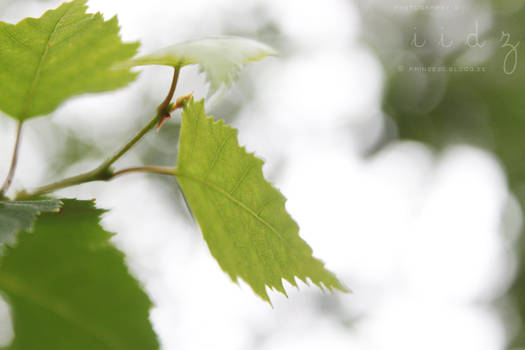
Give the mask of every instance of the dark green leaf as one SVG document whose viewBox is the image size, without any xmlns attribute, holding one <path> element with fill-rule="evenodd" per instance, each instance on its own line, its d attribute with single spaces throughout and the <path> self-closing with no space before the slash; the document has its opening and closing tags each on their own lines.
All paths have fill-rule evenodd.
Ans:
<svg viewBox="0 0 525 350">
<path fill-rule="evenodd" d="M 15 336 L 14 341 L 8 349 L 13 350 L 152 350 L 159 347 L 148 318 L 151 302 L 138 283 L 129 273 L 125 265 L 123 254 L 113 247 L 109 240 L 111 235 L 99 226 L 99 216 L 105 211 L 94 208 L 92 201 L 63 200 L 64 206 L 58 214 L 47 213 L 40 216 L 35 225 L 33 234 L 21 233 L 16 248 L 8 247 L 0 268 L 0 290 L 4 293 L 11 306 Z"/>
</svg>

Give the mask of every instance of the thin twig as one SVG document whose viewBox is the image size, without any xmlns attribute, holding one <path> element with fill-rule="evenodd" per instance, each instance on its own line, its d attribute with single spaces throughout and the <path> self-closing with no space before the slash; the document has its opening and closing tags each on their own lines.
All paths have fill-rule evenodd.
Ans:
<svg viewBox="0 0 525 350">
<path fill-rule="evenodd" d="M 176 67 L 170 89 L 167 96 L 157 109 L 158 114 L 132 138 L 116 152 L 96 168 L 85 173 L 64 179 L 35 189 L 31 192 L 27 192 L 23 191 L 16 195 L 16 199 L 21 199 L 28 198 L 48 193 L 60 189 L 77 185 L 84 183 L 96 181 L 106 181 L 111 179 L 119 172 L 115 173 L 110 169 L 112 165 L 139 141 L 165 117 L 164 113 L 169 110 L 170 103 L 176 87 L 179 75 L 180 67 Z M 142 168 L 151 169 L 155 167 L 137 167 L 137 169 Z M 121 170 L 119 175 L 125 172 Z M 130 170 L 126 172 L 132 172 Z"/>
<path fill-rule="evenodd" d="M 175 68 L 174 66 L 174 71 L 172 81 L 169 92 L 168 93 L 166 97 L 163 101 L 157 108 L 157 113 L 163 117 L 169 116 L 170 112 L 169 106 L 174 94 L 178 80 L 180 70 L 180 66 L 176 66 Z"/>
<path fill-rule="evenodd" d="M 12 182 L 14 177 L 17 164 L 20 145 L 23 121 L 19 121 L 17 126 L 14 149 L 11 163 L 10 168 L 8 174 L 0 191 L 0 197 L 3 197 L 8 190 Z"/>
<path fill-rule="evenodd" d="M 152 166 L 143 166 L 139 167 L 133 167 L 122 169 L 113 173 L 112 178 L 123 175 L 135 172 L 151 173 L 165 175 L 174 175 L 176 171 L 175 168 L 168 167 Z"/>
<path fill-rule="evenodd" d="M 17 195 L 16 200 L 20 200 L 29 198 L 40 195 L 60 189 L 77 185 L 84 183 L 96 181 L 109 181 L 122 175 L 133 173 L 153 173 L 163 175 L 169 175 L 174 176 L 176 172 L 176 168 L 153 166 L 143 166 L 139 167 L 135 167 L 127 168 L 111 173 L 104 177 L 96 177 L 94 172 L 92 172 L 69 178 L 50 185 L 40 187 L 31 193 L 21 192 Z"/>
</svg>

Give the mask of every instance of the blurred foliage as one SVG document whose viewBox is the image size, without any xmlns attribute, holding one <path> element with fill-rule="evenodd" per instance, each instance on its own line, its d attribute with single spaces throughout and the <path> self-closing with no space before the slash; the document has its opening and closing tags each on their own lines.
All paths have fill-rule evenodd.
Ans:
<svg viewBox="0 0 525 350">
<path fill-rule="evenodd" d="M 399 138 L 420 141 L 439 149 L 455 143 L 468 143 L 493 152 L 500 160 L 507 174 L 510 188 L 525 209 L 525 71 L 525 53 L 518 50 L 516 62 L 509 46 L 504 45 L 507 39 L 504 33 L 509 34 L 509 44 L 515 45 L 525 37 L 525 10 L 523 1 L 502 2 L 494 0 L 470 4 L 466 7 L 451 8 L 447 12 L 443 9 L 406 11 L 406 7 L 377 7 L 362 3 L 361 10 L 364 21 L 364 38 L 376 53 L 382 64 L 387 76 L 384 89 L 383 106 L 385 113 L 395 121 Z M 522 237 L 519 247 L 522 259 L 519 273 L 509 293 L 515 304 L 522 320 L 525 320 L 525 241 Z M 473 72 L 420 72 L 412 67 L 436 67 L 480 67 L 485 71 Z M 523 326 L 510 346 L 525 346 L 525 330 Z M 455 44 L 448 48 L 439 44 L 441 34 L 445 34 L 445 45 L 455 38 Z M 412 44 L 415 34 L 420 45 L 427 43 L 420 48 Z M 510 72 L 515 62 L 516 70 L 511 74 L 505 74 Z M 476 42 L 485 47 L 473 47 Z M 467 3 L 456 1 L 455 6 Z M 472 33 L 476 33 L 476 25 L 478 29 L 477 39 Z"/>
</svg>

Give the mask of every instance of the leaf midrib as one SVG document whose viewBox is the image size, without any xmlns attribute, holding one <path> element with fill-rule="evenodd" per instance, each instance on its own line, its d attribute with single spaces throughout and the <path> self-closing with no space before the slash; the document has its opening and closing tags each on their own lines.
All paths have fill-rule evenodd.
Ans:
<svg viewBox="0 0 525 350">
<path fill-rule="evenodd" d="M 220 187 L 204 179 L 202 179 L 193 175 L 181 172 L 180 169 L 176 169 L 174 175 L 177 177 L 183 177 L 195 181 L 208 187 L 218 192 L 223 195 L 227 198 L 232 202 L 242 208 L 262 224 L 268 228 L 280 239 L 284 242 L 288 244 L 288 243 L 277 229 L 270 223 L 245 204 Z"/>
<path fill-rule="evenodd" d="M 40 57 L 39 63 L 33 78 L 30 89 L 26 95 L 24 106 L 22 111 L 20 117 L 23 120 L 27 118 L 27 114 L 29 111 L 34 98 L 34 93 L 37 87 L 40 78 L 41 72 L 51 45 L 50 44 L 56 35 L 57 30 L 59 26 L 62 21 L 69 13 L 73 6 L 72 7 L 72 3 L 66 10 L 58 19 L 49 35 L 45 44 L 44 49 Z"/>
</svg>

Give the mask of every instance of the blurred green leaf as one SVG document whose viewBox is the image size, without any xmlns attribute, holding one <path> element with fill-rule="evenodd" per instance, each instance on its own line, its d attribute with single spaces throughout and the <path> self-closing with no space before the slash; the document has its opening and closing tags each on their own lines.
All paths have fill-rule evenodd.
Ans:
<svg viewBox="0 0 525 350">
<path fill-rule="evenodd" d="M 112 246 L 109 240 L 111 235 L 99 226 L 99 217 L 104 211 L 95 208 L 92 201 L 63 200 L 64 205 L 59 214 L 46 213 L 40 216 L 35 225 L 34 233 L 22 233 L 15 248 L 7 247 L 5 256 L 0 266 L 0 290 L 5 294 L 12 310 L 15 338 L 8 349 L 25 350 L 105 350 L 133 350 L 158 349 L 159 345 L 148 318 L 151 302 L 138 283 L 129 273 L 124 262 L 124 255 Z"/>
<path fill-rule="evenodd" d="M 117 17 L 105 22 L 101 13 L 93 14 L 86 14 L 85 0 L 77 0 L 60 5 L 57 9 L 48 11 L 41 18 L 27 18 L 14 25 L 0 21 L 0 97 L 0 110 L 19 120 L 23 120 L 50 113 L 71 96 L 84 93 L 108 91 L 122 87 L 134 80 L 137 75 L 126 69 L 111 69 L 116 62 L 129 59 L 135 55 L 139 43 L 123 44 L 120 37 Z"/>
<path fill-rule="evenodd" d="M 167 47 L 129 61 L 122 64 L 123 67 L 147 65 L 164 65 L 176 67 L 194 64 L 198 64 L 201 71 L 204 71 L 211 85 L 212 90 L 216 90 L 223 84 L 229 86 L 237 77 L 240 70 L 245 63 L 261 60 L 268 56 L 276 55 L 278 53 L 274 49 L 264 44 L 254 40 L 238 37 L 226 37 L 215 37 L 189 41 Z"/>
<path fill-rule="evenodd" d="M 44 212 L 49 212 L 58 211 L 62 204 L 62 202 L 58 200 L 41 200 L 37 201 L 0 201 L 0 254 L 5 244 L 12 244 L 15 242 L 17 233 L 22 230 L 31 231 L 35 220 L 37 216 Z"/>
<path fill-rule="evenodd" d="M 269 302 L 266 286 L 286 294 L 282 282 L 283 278 L 296 287 L 295 276 L 305 282 L 309 279 L 318 286 L 347 291 L 333 274 L 324 268 L 324 264 L 312 256 L 312 250 L 298 235 L 299 227 L 285 210 L 285 197 L 264 179 L 262 171 L 263 161 L 246 152 L 244 148 L 239 146 L 237 139 L 237 130 L 225 125 L 222 120 L 217 121 L 205 115 L 203 101 L 196 102 L 192 100 L 183 112 L 176 177 L 182 189 L 190 208 L 199 224 L 211 252 L 223 270 L 236 282 L 239 276 L 246 281 L 259 296 Z"/>
</svg>

